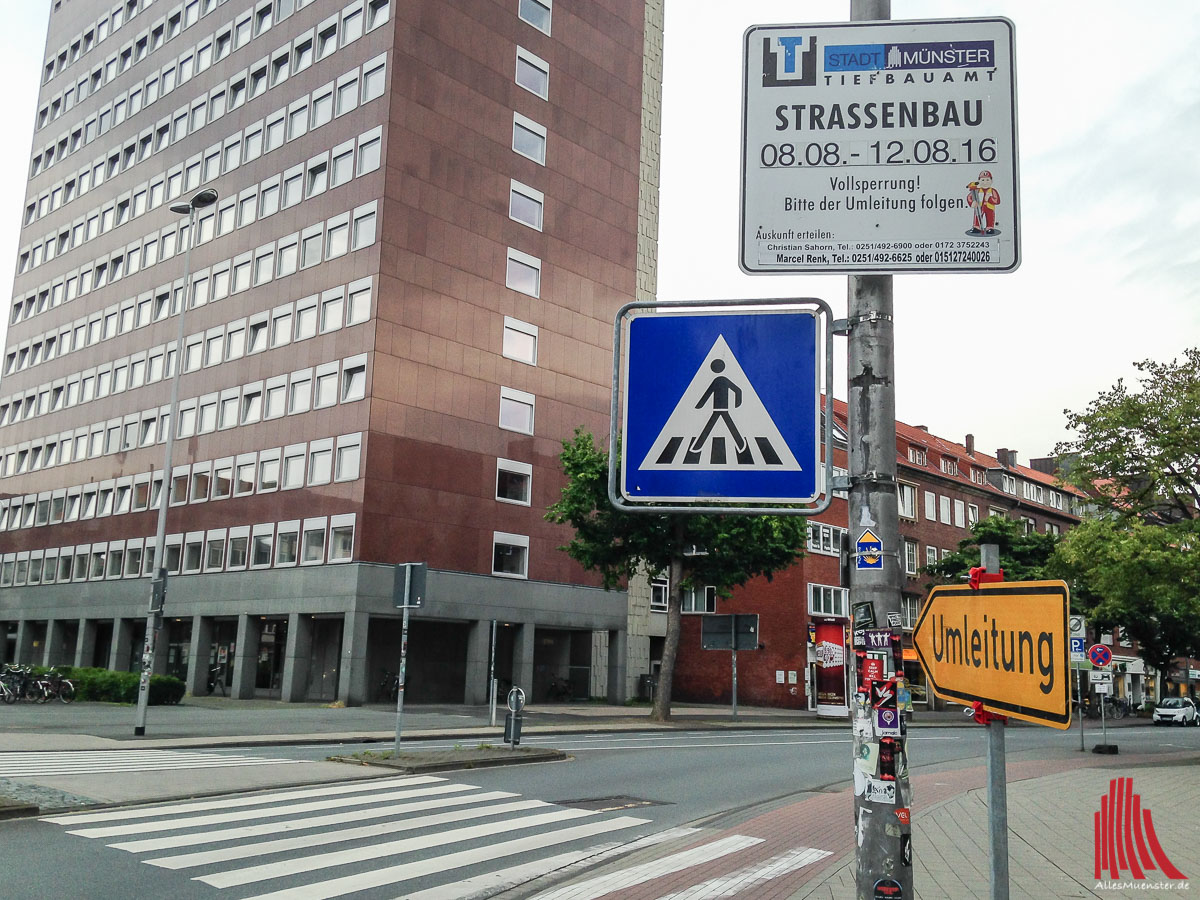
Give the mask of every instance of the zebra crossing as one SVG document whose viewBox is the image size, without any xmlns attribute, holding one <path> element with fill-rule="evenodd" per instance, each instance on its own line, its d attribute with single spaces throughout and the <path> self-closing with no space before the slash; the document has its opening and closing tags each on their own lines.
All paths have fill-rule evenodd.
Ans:
<svg viewBox="0 0 1200 900">
<path fill-rule="evenodd" d="M 0 778 L 39 777 L 167 770 L 213 768 L 231 766 L 254 766 L 296 764 L 301 760 L 261 757 L 216 751 L 199 751 L 140 749 L 135 750 L 61 751 L 44 752 L 40 751 L 0 753 Z"/>
<path fill-rule="evenodd" d="M 139 863 L 160 871 L 163 878 L 185 879 L 167 892 L 174 896 L 202 896 L 206 885 L 243 900 L 316 900 L 346 895 L 409 900 L 464 900 L 485 897 L 553 873 L 556 877 L 580 871 L 581 881 L 538 895 L 546 900 L 589 900 L 729 856 L 734 871 L 699 883 L 675 898 L 727 897 L 830 855 L 826 851 L 799 849 L 736 868 L 737 853 L 764 843 L 762 838 L 730 834 L 686 850 L 594 877 L 582 872 L 637 850 L 695 835 L 696 828 L 656 828 L 649 819 L 622 813 L 560 805 L 502 790 L 489 790 L 431 775 L 414 775 L 296 788 L 123 809 L 48 816 L 41 819 L 75 837 L 100 842 L 109 850 L 133 855 Z"/>
</svg>

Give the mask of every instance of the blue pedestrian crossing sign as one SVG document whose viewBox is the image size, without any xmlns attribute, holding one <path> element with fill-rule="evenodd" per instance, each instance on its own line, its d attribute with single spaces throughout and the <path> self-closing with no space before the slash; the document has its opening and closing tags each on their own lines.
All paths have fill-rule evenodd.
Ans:
<svg viewBox="0 0 1200 900">
<path fill-rule="evenodd" d="M 814 310 L 779 310 L 669 313 L 634 316 L 629 322 L 625 363 L 621 493 L 628 501 L 723 501 L 804 504 L 818 497 L 820 410 L 818 359 L 818 318 Z"/>
</svg>

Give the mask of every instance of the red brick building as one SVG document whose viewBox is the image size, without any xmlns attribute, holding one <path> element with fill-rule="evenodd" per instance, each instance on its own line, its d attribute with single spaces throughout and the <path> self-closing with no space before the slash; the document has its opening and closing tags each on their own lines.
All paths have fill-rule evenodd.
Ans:
<svg viewBox="0 0 1200 900">
<path fill-rule="evenodd" d="M 686 598 L 673 696 L 680 701 L 727 703 L 732 700 L 730 652 L 701 650 L 701 614 L 707 612 L 759 614 L 760 650 L 738 653 L 738 694 L 739 704 L 814 709 L 815 653 L 810 629 L 817 620 L 844 622 L 849 627 L 849 594 L 840 569 L 839 547 L 848 529 L 846 496 L 838 492 L 828 510 L 811 522 L 807 555 L 796 566 L 777 574 L 771 582 L 759 578 L 722 601 L 711 592 Z M 897 474 L 902 546 L 897 548 L 905 575 L 902 600 L 906 666 L 915 704 L 927 703 L 924 675 L 911 648 L 911 636 L 929 580 L 922 568 L 957 548 L 977 520 L 994 514 L 1022 520 L 1030 531 L 1060 533 L 1078 522 L 1084 495 L 1060 484 L 1054 476 L 1017 463 L 1015 451 L 1003 448 L 990 455 L 977 449 L 971 434 L 961 444 L 932 434 L 926 428 L 897 421 Z M 835 404 L 834 474 L 846 473 L 846 406 L 838 400 Z"/>
</svg>

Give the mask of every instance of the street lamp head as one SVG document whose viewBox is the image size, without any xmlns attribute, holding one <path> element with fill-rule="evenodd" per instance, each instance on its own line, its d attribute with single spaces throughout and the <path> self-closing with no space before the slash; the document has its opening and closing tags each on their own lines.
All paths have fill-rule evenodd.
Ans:
<svg viewBox="0 0 1200 900">
<path fill-rule="evenodd" d="M 218 198 L 218 194 L 216 190 L 211 188 L 200 191 L 195 195 L 187 203 L 178 203 L 171 206 L 170 210 L 175 213 L 181 215 L 185 215 L 190 214 L 193 210 L 197 210 L 205 208 L 214 204 Z"/>
<path fill-rule="evenodd" d="M 218 192 L 214 189 L 210 188 L 201 191 L 192 197 L 190 203 L 191 207 L 198 210 L 212 205 L 218 201 Z"/>
</svg>

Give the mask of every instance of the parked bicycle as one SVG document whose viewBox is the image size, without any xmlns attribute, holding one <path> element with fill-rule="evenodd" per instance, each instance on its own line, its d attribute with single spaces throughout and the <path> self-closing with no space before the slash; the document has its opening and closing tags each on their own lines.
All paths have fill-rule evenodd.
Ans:
<svg viewBox="0 0 1200 900">
<path fill-rule="evenodd" d="M 4 702 L 11 703 L 18 699 L 34 702 L 38 699 L 39 692 L 34 688 L 34 681 L 31 667 L 11 664 L 6 664 L 0 672 L 0 679 L 5 687 L 3 696 Z"/>
<path fill-rule="evenodd" d="M 1129 702 L 1126 698 L 1114 698 L 1110 696 L 1106 696 L 1101 699 L 1088 699 L 1084 705 L 1084 713 L 1090 719 L 1099 719 L 1101 715 L 1101 702 L 1103 702 L 1105 718 L 1118 719 L 1123 719 L 1131 710 Z"/>
<path fill-rule="evenodd" d="M 394 703 L 397 701 L 399 690 L 399 677 L 398 673 L 385 670 L 378 689 L 381 700 L 385 698 Z"/>
<path fill-rule="evenodd" d="M 34 679 L 34 689 L 37 693 L 37 702 L 45 703 L 52 699 L 57 699 L 63 703 L 71 703 L 75 698 L 75 688 L 73 682 L 61 675 L 53 666 L 44 674 Z"/>
</svg>

